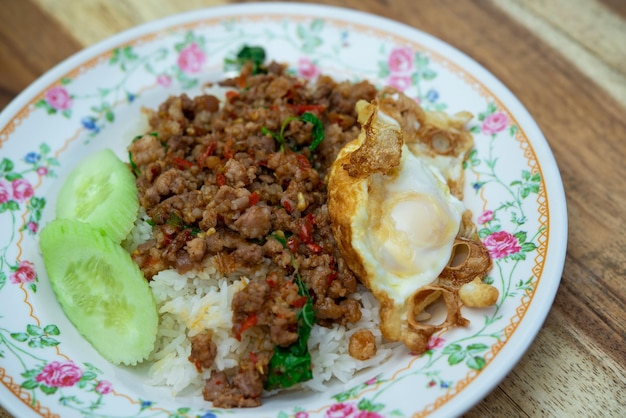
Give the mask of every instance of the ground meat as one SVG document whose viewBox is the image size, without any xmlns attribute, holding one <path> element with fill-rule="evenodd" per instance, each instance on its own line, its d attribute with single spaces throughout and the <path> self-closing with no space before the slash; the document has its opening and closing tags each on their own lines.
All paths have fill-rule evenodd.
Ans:
<svg viewBox="0 0 626 418">
<path fill-rule="evenodd" d="M 270 232 L 271 226 L 271 209 L 266 206 L 253 206 L 246 209 L 237 220 L 233 224 L 238 232 L 244 237 L 250 239 L 260 239 L 266 236 Z"/>
<path fill-rule="evenodd" d="M 287 74 L 283 65 L 269 63 L 265 74 L 252 75 L 252 66 L 244 65 L 239 76 L 218 84 L 234 88 L 222 103 L 211 94 L 191 98 L 184 94 L 170 97 L 149 115 L 150 131 L 129 145 L 129 150 L 137 180 L 140 203 L 153 223 L 153 239 L 139 246 L 131 255 L 149 280 L 163 269 L 174 268 L 181 273 L 204 267 L 208 259 L 224 274 L 250 276 L 249 284 L 233 297 L 233 335 L 239 337 L 251 328 L 271 347 L 287 347 L 298 340 L 298 313 L 310 296 L 317 324 L 324 326 L 359 321 L 359 303 L 349 297 L 356 290 L 356 279 L 343 260 L 332 235 L 326 202 L 325 177 L 339 150 L 360 133 L 354 107 L 359 99 L 370 101 L 376 96 L 376 88 L 369 83 L 337 82 L 323 75 L 313 84 Z M 259 405 L 263 376 L 258 372 L 268 365 L 272 350 L 262 350 L 242 359 L 236 377 L 213 372 L 204 389 L 205 398 L 225 408 Z M 315 116 L 323 125 L 324 139 L 313 151 L 313 124 L 300 118 L 306 112 Z M 198 335 L 190 360 L 204 367 L 205 344 Z M 300 279 L 310 294 L 301 295 L 296 281 Z M 261 267 L 268 273 L 264 279 L 256 274 Z"/>
<path fill-rule="evenodd" d="M 205 332 L 190 338 L 191 344 L 191 353 L 189 357 L 189 361 L 195 364 L 198 369 L 209 368 L 213 365 L 217 352 L 217 348 L 215 344 L 212 340 L 212 332 Z"/>
<path fill-rule="evenodd" d="M 267 376 L 268 366 L 272 353 L 268 352 L 252 353 L 241 362 L 240 368 L 236 375 L 230 380 L 226 373 L 213 371 L 210 376 L 206 381 L 203 393 L 205 400 L 211 401 L 215 407 L 221 408 L 244 407 L 255 407 L 261 405 L 261 398 L 264 382 Z"/>
<path fill-rule="evenodd" d="M 353 334 L 350 338 L 349 347 L 349 352 L 350 356 L 358 360 L 366 360 L 372 357 L 376 354 L 377 350 L 375 338 L 370 330 L 362 329 Z"/>
<path fill-rule="evenodd" d="M 302 296 L 298 294 L 298 287 L 288 278 L 282 277 L 276 272 L 263 279 L 254 279 L 241 291 L 235 294 L 232 304 L 233 314 L 233 333 L 240 339 L 243 332 L 253 327 L 262 328 L 269 337 L 271 342 L 276 345 L 286 347 L 298 340 L 297 327 L 297 314 L 302 305 Z"/>
</svg>

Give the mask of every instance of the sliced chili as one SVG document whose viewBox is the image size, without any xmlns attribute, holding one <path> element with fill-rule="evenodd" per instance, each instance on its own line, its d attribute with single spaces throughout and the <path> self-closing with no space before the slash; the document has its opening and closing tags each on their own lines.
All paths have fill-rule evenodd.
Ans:
<svg viewBox="0 0 626 418">
<path fill-rule="evenodd" d="M 290 250 L 294 253 L 296 253 L 298 251 L 298 247 L 300 243 L 300 242 L 296 237 L 292 237 L 288 239 L 286 244 L 288 249 Z"/>
<path fill-rule="evenodd" d="M 260 200 L 259 194 L 255 191 L 256 192 L 251 193 L 248 198 L 249 198 L 249 205 L 252 206 L 256 205 Z"/>
<path fill-rule="evenodd" d="M 183 169 L 190 168 L 194 165 L 191 162 L 179 157 L 173 157 L 173 160 L 177 167 L 182 170 Z"/>
<path fill-rule="evenodd" d="M 204 164 L 204 160 L 210 156 L 214 155 L 215 151 L 217 147 L 217 142 L 215 141 L 211 141 L 207 146 L 206 150 L 198 157 L 198 162 L 199 166 Z"/>
<path fill-rule="evenodd" d="M 218 186 L 224 186 L 226 183 L 226 178 L 224 174 L 222 173 L 218 173 L 216 177 L 216 181 Z"/>
<path fill-rule="evenodd" d="M 233 158 L 235 153 L 234 145 L 234 141 L 232 138 L 228 138 L 226 142 L 224 147 L 223 154 L 224 158 L 229 159 Z"/>
<path fill-rule="evenodd" d="M 298 166 L 302 169 L 310 169 L 311 167 L 311 165 L 308 159 L 304 155 L 300 154 L 296 154 L 296 158 L 298 163 Z"/>
<path fill-rule="evenodd" d="M 290 305 L 300 308 L 304 306 L 306 303 L 308 299 L 306 296 L 302 296 L 290 302 Z"/>
<path fill-rule="evenodd" d="M 330 284 L 335 280 L 336 280 L 338 276 L 338 272 L 333 272 L 327 276 L 327 283 Z"/>
<path fill-rule="evenodd" d="M 248 315 L 248 316 L 243 322 L 237 333 L 236 337 L 240 342 L 241 340 L 241 336 L 243 332 L 257 324 L 258 318 L 256 313 L 252 313 Z"/>
<path fill-rule="evenodd" d="M 314 254 L 319 254 L 323 252 L 323 247 L 322 247 L 319 245 L 311 242 L 306 244 L 307 249 Z"/>
<path fill-rule="evenodd" d="M 289 106 L 296 114 L 301 115 L 307 111 L 312 112 L 319 114 L 323 112 L 326 106 L 322 105 L 306 104 L 292 104 L 294 105 L 289 105 Z"/>
<path fill-rule="evenodd" d="M 228 101 L 233 101 L 231 100 L 239 96 L 239 94 L 238 92 L 233 90 L 230 90 L 225 93 L 225 96 Z"/>
</svg>

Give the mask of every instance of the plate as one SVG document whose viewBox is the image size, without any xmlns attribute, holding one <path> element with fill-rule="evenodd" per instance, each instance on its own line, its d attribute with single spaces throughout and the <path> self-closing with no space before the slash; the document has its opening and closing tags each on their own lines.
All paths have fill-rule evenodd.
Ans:
<svg viewBox="0 0 626 418">
<path fill-rule="evenodd" d="M 16 416 L 61 416 L 156 417 L 189 416 L 206 418 L 230 415 L 262 417 L 389 417 L 446 416 L 461 414 L 487 395 L 514 366 L 535 337 L 551 306 L 561 278 L 567 239 L 566 205 L 559 171 L 546 141 L 534 121 L 513 94 L 475 61 L 450 46 L 411 27 L 368 14 L 339 8 L 301 4 L 265 3 L 218 7 L 170 17 L 129 30 L 76 54 L 41 77 L 13 101 L 0 116 L 0 293 L 0 396 L 4 407 Z M 66 319 L 52 293 L 38 248 L 38 232 L 54 215 L 55 196 L 65 176 L 82 157 L 106 146 L 125 159 L 128 142 L 145 128 L 140 108 L 155 107 L 170 94 L 198 94 L 204 83 L 222 78 L 228 69 L 224 63 L 245 44 L 264 46 L 269 59 L 288 63 L 290 71 L 306 79 L 326 72 L 337 79 L 370 80 L 378 86 L 393 85 L 429 109 L 450 112 L 469 110 L 475 116 L 468 125 L 475 136 L 476 147 L 465 163 L 466 182 L 465 203 L 473 212 L 482 239 L 493 257 L 494 267 L 488 278 L 501 292 L 496 306 L 483 310 L 463 309 L 471 325 L 432 337 L 425 355 L 415 356 L 399 348 L 386 363 L 355 375 L 348 383 L 333 382 L 326 391 L 318 393 L 290 392 L 267 399 L 259 409 L 219 410 L 197 398 L 172 397 L 168 390 L 146 385 L 143 368 L 114 367 L 99 356 Z"/>
</svg>

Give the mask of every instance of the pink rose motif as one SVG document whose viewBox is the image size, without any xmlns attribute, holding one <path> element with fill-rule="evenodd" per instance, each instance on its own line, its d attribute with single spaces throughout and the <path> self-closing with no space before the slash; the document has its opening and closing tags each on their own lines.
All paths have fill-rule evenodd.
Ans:
<svg viewBox="0 0 626 418">
<path fill-rule="evenodd" d="M 503 231 L 499 231 L 491 234 L 486 237 L 483 242 L 490 254 L 492 258 L 497 259 L 503 258 L 521 251 L 521 247 L 517 238 L 509 232 Z"/>
<path fill-rule="evenodd" d="M 157 77 L 157 83 L 163 87 L 169 87 L 171 84 L 171 79 L 168 75 L 164 74 L 162 74 Z"/>
<path fill-rule="evenodd" d="M 106 395 L 112 391 L 112 383 L 108 381 L 104 380 L 99 382 L 95 388 L 96 392 L 102 395 Z"/>
<path fill-rule="evenodd" d="M 12 284 L 28 283 L 35 282 L 37 275 L 34 268 L 34 263 L 24 260 L 26 261 L 21 261 L 17 269 L 9 276 L 10 280 Z"/>
<path fill-rule="evenodd" d="M 181 50 L 177 61 L 178 65 L 183 72 L 193 74 L 200 72 L 204 63 L 206 58 L 204 53 L 196 43 L 192 43 L 187 46 Z"/>
<path fill-rule="evenodd" d="M 47 167 L 41 166 L 37 168 L 36 171 L 39 176 L 45 176 L 49 173 L 49 169 Z"/>
<path fill-rule="evenodd" d="M 477 219 L 477 222 L 480 224 L 484 224 L 494 219 L 494 215 L 493 211 L 489 210 L 485 210 Z"/>
<path fill-rule="evenodd" d="M 331 406 L 326 412 L 325 417 L 328 418 L 345 418 L 351 415 L 356 410 L 354 405 L 346 403 L 338 403 Z"/>
<path fill-rule="evenodd" d="M 8 202 L 11 198 L 11 185 L 3 180 L 0 180 L 0 204 Z"/>
<path fill-rule="evenodd" d="M 354 414 L 354 418 L 384 418 L 383 416 L 375 412 L 371 411 L 361 411 L 355 415 Z"/>
<path fill-rule="evenodd" d="M 28 222 L 26 226 L 29 231 L 34 234 L 35 233 L 38 231 L 38 224 L 35 222 L 31 221 L 29 222 Z"/>
<path fill-rule="evenodd" d="M 43 369 L 36 377 L 36 381 L 37 381 L 51 387 L 70 387 L 76 384 L 82 378 L 82 370 L 72 362 L 66 362 L 62 363 L 55 361 L 47 364 Z"/>
<path fill-rule="evenodd" d="M 72 103 L 71 97 L 65 88 L 57 86 L 46 91 L 45 95 L 45 99 L 52 108 L 63 111 L 68 109 L 71 107 Z"/>
<path fill-rule="evenodd" d="M 320 71 L 310 59 L 306 58 L 300 58 L 298 62 L 298 72 L 299 76 L 308 79 L 314 78 L 319 75 Z"/>
<path fill-rule="evenodd" d="M 413 62 L 414 54 L 411 48 L 407 47 L 402 47 L 393 49 L 390 54 L 388 60 L 388 65 L 390 73 L 405 73 L 413 69 Z"/>
<path fill-rule="evenodd" d="M 23 202 L 27 200 L 34 195 L 34 191 L 31 185 L 27 180 L 20 178 L 13 180 L 12 185 L 13 191 L 13 195 L 16 200 Z"/>
<path fill-rule="evenodd" d="M 409 87 L 411 86 L 411 80 L 410 76 L 394 75 L 393 75 L 388 78 L 388 85 L 389 85 L 395 88 L 400 91 L 404 91 L 405 90 Z"/>
<path fill-rule="evenodd" d="M 442 348 L 445 342 L 444 338 L 438 337 L 431 337 L 428 342 L 427 345 L 427 350 L 432 350 Z"/>
<path fill-rule="evenodd" d="M 481 129 L 484 134 L 490 135 L 495 134 L 502 131 L 507 127 L 509 122 L 508 118 L 506 114 L 502 112 L 496 112 L 491 114 L 485 118 L 482 124 Z"/>
<path fill-rule="evenodd" d="M 306 412 L 302 411 L 297 411 L 295 415 L 295 418 L 308 418 L 309 416 L 310 415 Z"/>
</svg>

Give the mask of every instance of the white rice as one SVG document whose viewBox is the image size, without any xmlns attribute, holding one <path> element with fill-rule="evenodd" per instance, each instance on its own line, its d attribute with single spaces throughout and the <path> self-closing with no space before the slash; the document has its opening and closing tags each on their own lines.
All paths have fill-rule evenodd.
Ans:
<svg viewBox="0 0 626 418">
<path fill-rule="evenodd" d="M 173 270 L 162 271 L 149 282 L 157 304 L 160 319 L 156 344 L 150 358 L 151 362 L 148 384 L 169 387 L 173 396 L 182 395 L 200 396 L 205 381 L 211 371 L 198 372 L 195 366 L 188 359 L 192 349 L 189 338 L 208 330 L 212 330 L 212 339 L 218 348 L 214 368 L 221 371 L 237 369 L 238 358 L 252 347 L 253 340 L 244 333 L 240 342 L 231 335 L 232 323 L 231 301 L 235 293 L 245 287 L 249 280 L 245 276 L 235 279 L 223 277 L 209 260 L 203 270 L 180 274 Z M 397 343 L 385 343 L 379 330 L 378 301 L 363 287 L 359 286 L 359 291 L 350 296 L 361 302 L 362 318 L 356 323 L 343 326 L 335 324 L 331 329 L 314 325 L 308 344 L 312 359 L 313 379 L 301 384 L 302 388 L 314 391 L 323 391 L 327 389 L 327 384 L 335 380 L 347 383 L 359 370 L 379 365 L 390 356 Z M 372 358 L 362 361 L 352 358 L 348 352 L 349 337 L 360 329 L 369 329 L 375 337 L 378 350 Z M 151 227 L 146 221 L 146 214 L 141 212 L 134 229 L 123 245 L 130 251 L 150 237 Z"/>
</svg>

